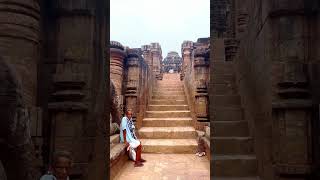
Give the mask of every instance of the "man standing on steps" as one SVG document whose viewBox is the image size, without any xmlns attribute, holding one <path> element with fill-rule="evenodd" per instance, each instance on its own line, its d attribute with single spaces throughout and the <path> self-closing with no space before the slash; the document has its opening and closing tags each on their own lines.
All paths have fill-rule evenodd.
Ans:
<svg viewBox="0 0 320 180">
<path fill-rule="evenodd" d="M 127 151 L 129 151 L 129 155 L 131 159 L 135 161 L 134 167 L 139 167 L 143 166 L 143 162 L 145 162 L 147 161 L 141 158 L 142 148 L 141 143 L 137 138 L 135 134 L 135 127 L 132 120 L 132 110 L 130 109 L 129 108 L 126 112 L 125 116 L 122 118 L 120 128 L 120 136 L 121 142 L 126 144 Z"/>
</svg>

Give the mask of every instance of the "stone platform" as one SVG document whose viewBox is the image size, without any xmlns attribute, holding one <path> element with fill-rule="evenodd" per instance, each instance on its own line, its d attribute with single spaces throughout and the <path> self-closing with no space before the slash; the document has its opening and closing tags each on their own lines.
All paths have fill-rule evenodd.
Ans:
<svg viewBox="0 0 320 180">
<path fill-rule="evenodd" d="M 118 176 L 116 176 L 114 180 L 130 179 L 131 180 L 210 180 L 210 165 L 209 161 L 206 156 L 200 157 L 193 154 L 155 154 L 143 153 L 141 157 L 147 160 L 142 167 L 133 167 L 134 162 L 132 161 L 127 162 L 120 171 Z"/>
</svg>

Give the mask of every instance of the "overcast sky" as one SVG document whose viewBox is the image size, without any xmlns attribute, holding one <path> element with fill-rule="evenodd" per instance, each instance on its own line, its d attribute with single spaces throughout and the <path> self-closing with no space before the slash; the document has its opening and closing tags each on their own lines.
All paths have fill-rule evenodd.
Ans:
<svg viewBox="0 0 320 180">
<path fill-rule="evenodd" d="M 210 0 L 110 0 L 110 21 L 111 25 L 110 30 L 110 39 L 119 42 L 123 45 L 132 48 L 139 48 L 143 45 L 152 43 L 153 42 L 159 42 L 161 46 L 164 59 L 169 51 L 177 51 L 181 57 L 181 45 L 184 40 L 196 41 L 198 38 L 210 36 Z"/>
</svg>

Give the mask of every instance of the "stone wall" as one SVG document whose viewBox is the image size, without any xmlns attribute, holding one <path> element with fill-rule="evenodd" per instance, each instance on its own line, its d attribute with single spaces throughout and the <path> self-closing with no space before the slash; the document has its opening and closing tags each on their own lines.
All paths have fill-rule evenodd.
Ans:
<svg viewBox="0 0 320 180">
<path fill-rule="evenodd" d="M 262 179 L 304 179 L 316 173 L 319 166 L 319 143 L 315 143 L 319 137 L 319 125 L 318 121 L 319 113 L 319 85 L 317 77 L 319 76 L 319 56 L 317 48 L 319 29 L 319 3 L 313 0 L 296 2 L 275 0 L 271 1 L 255 1 L 251 0 L 237 1 L 233 3 L 236 14 L 232 21 L 235 25 L 234 31 L 235 37 L 225 37 L 225 46 L 233 45 L 231 52 L 226 48 L 226 60 L 234 61 L 237 80 L 242 102 L 245 112 L 245 116 L 249 121 L 250 129 L 255 141 L 255 150 L 258 161 L 259 174 Z"/>
<path fill-rule="evenodd" d="M 197 42 L 185 41 L 182 45 L 182 67 L 181 78 L 184 82 L 188 103 L 190 108 L 195 127 L 200 130 L 204 130 L 204 126 L 209 124 L 209 113 L 208 109 L 209 103 L 208 95 L 209 73 L 209 51 L 210 45 L 207 38 L 199 38 Z"/>
<path fill-rule="evenodd" d="M 107 156 L 106 129 L 105 113 L 106 108 L 104 108 L 107 88 L 107 67 L 104 62 L 107 21 L 107 3 L 98 1 L 74 1 L 70 0 L 62 1 L 47 0 L 43 1 L 31 1 L 12 0 L 0 2 L 2 8 L 0 22 L 1 36 L 0 40 L 1 62 L 6 63 L 12 68 L 13 79 L 7 79 L 8 82 L 17 86 L 12 92 L 18 92 L 13 102 L 17 108 L 8 118 L 9 122 L 18 125 L 15 140 L 11 139 L 6 144 L 16 145 L 17 151 L 11 149 L 9 153 L 1 152 L 1 157 L 8 179 L 39 179 L 40 174 L 46 172 L 52 156 L 53 152 L 60 150 L 68 150 L 73 154 L 75 162 L 71 177 L 75 179 L 86 179 L 107 178 L 105 169 Z M 10 112 L 15 109 L 5 109 L 1 114 Z M 2 97 L 12 99 L 11 95 L 7 94 Z M 36 172 L 30 174 L 32 167 Z"/>
<path fill-rule="evenodd" d="M 126 70 L 125 85 L 125 106 L 127 110 L 129 108 L 133 110 L 133 120 L 136 121 L 137 128 L 140 128 L 142 124 L 142 120 L 144 116 L 145 111 L 146 111 L 149 100 L 149 94 L 151 94 L 153 86 L 153 81 L 155 81 L 154 75 L 145 60 L 142 56 L 143 51 L 139 48 L 134 49 L 127 49 L 126 65 L 125 72 Z"/>
</svg>

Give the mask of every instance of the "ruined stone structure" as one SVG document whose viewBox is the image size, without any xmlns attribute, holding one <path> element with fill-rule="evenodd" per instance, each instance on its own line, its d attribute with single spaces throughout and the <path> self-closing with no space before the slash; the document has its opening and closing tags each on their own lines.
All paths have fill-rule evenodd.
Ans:
<svg viewBox="0 0 320 180">
<path fill-rule="evenodd" d="M 188 41 L 184 41 L 181 48 L 182 54 L 182 71 L 180 75 L 180 79 L 184 81 L 185 88 L 187 92 L 188 100 L 188 104 L 191 105 L 192 114 L 193 114 L 196 126 L 200 129 L 203 129 L 205 125 L 208 125 L 209 119 L 208 107 L 209 103 L 208 95 L 209 73 L 209 67 L 210 45 L 209 38 L 199 38 L 196 42 Z"/>
<path fill-rule="evenodd" d="M 214 0 L 211 5 L 211 10 L 213 17 L 211 21 L 211 30 L 214 35 L 212 39 L 211 60 L 212 69 L 210 87 L 210 102 L 214 102 L 210 108 L 211 125 L 213 129 L 212 137 L 213 143 L 212 178 L 236 178 L 245 177 L 253 179 L 259 178 L 268 180 L 301 179 L 319 179 L 319 145 L 319 106 L 320 102 L 319 85 L 320 70 L 319 61 L 319 30 L 320 6 L 319 1 L 313 0 L 284 1 L 280 0 L 263 1 L 249 0 Z M 214 12 L 218 7 L 223 7 L 218 11 Z"/>
<path fill-rule="evenodd" d="M 110 124 L 111 128 L 115 128 L 115 123 L 119 125 L 122 117 L 127 109 L 133 109 L 133 120 L 137 129 L 141 127 L 143 118 L 145 117 L 147 108 L 150 103 L 150 98 L 154 89 L 154 86 L 161 76 L 160 69 L 160 61 L 162 57 L 160 44 L 156 43 L 152 43 L 151 45 L 143 45 L 142 48 L 132 48 L 126 47 L 115 41 L 110 41 L 110 72 L 111 88 L 114 88 L 114 93 L 110 95 L 112 99 L 111 116 L 112 116 Z M 118 173 L 121 168 L 128 159 L 124 152 L 126 152 L 124 144 L 119 143 L 120 139 L 119 132 L 110 134 L 110 161 L 111 179 L 113 179 Z M 109 131 L 113 133 L 117 131 Z"/>
<path fill-rule="evenodd" d="M 171 70 L 176 73 L 180 73 L 182 64 L 182 59 L 177 52 L 172 51 L 170 52 L 169 52 L 167 56 L 161 63 L 161 69 L 163 73 L 167 73 Z"/>
<path fill-rule="evenodd" d="M 107 128 L 105 119 L 106 113 L 104 107 L 107 87 L 107 68 L 104 57 L 108 55 L 105 50 L 107 22 L 107 3 L 102 1 L 74 1 L 68 0 L 64 1 L 42 0 L 11 0 L 0 2 L 1 11 L 0 40 L 1 62 L 0 66 L 1 82 L 1 118 L 0 157 L 7 179 L 39 179 L 40 175 L 46 172 L 54 152 L 60 150 L 68 150 L 74 155 L 74 167 L 70 176 L 74 179 L 94 179 L 107 178 L 106 169 L 106 153 L 107 149 L 106 136 Z"/>
<path fill-rule="evenodd" d="M 197 147 L 197 137 L 203 140 L 207 156 L 210 160 L 210 155 L 209 151 L 210 147 L 209 136 L 210 138 L 208 106 L 208 95 L 207 88 L 209 80 L 209 38 L 201 38 L 196 42 L 192 43 L 192 47 L 190 47 L 190 58 L 187 57 L 179 58 L 178 53 L 170 52 L 166 62 L 169 63 L 173 59 L 174 67 L 178 69 L 174 60 L 178 60 L 179 67 L 182 67 L 182 60 L 191 62 L 185 63 L 185 68 L 186 74 L 184 81 L 180 80 L 181 75 L 177 72 L 171 74 L 164 71 L 160 72 L 161 49 L 159 43 L 153 43 L 150 45 L 145 45 L 140 48 L 125 48 L 118 42 L 111 41 L 111 46 L 117 48 L 116 50 L 112 48 L 110 57 L 111 81 L 121 86 L 122 90 L 123 102 L 122 109 L 113 108 L 122 112 L 123 114 L 125 109 L 133 109 L 133 119 L 136 123 L 137 131 L 143 146 L 143 153 L 177 153 L 192 154 L 196 153 Z M 128 162 L 125 149 L 124 144 L 119 143 L 119 134 L 110 134 L 110 156 L 111 180 L 121 175 L 121 167 Z M 112 118 L 113 123 L 117 121 Z M 169 67 L 171 64 L 164 65 Z M 185 51 L 188 49 L 181 48 Z M 110 114 L 117 114 L 112 112 Z M 120 68 L 122 72 L 119 72 Z"/>
<path fill-rule="evenodd" d="M 205 138 L 206 149 L 210 148 L 208 137 L 212 140 L 211 174 L 214 179 L 236 179 L 293 180 L 320 179 L 320 125 L 319 121 L 320 87 L 320 38 L 320 4 L 318 0 L 265 0 L 211 0 L 211 38 L 200 38 L 196 42 L 186 41 L 181 44 L 182 62 L 180 74 L 165 74 L 161 69 L 162 53 L 160 43 L 153 43 L 137 48 L 126 47 L 117 42 L 108 40 L 108 15 L 107 1 L 90 0 L 8 0 L 0 2 L 0 30 L 0 113 L 1 117 L 0 136 L 0 179 L 21 179 L 34 180 L 47 171 L 54 152 L 60 150 L 68 150 L 74 155 L 74 165 L 70 178 L 80 180 L 90 180 L 107 179 L 108 168 L 119 169 L 126 158 L 123 144 L 119 144 L 119 136 L 117 129 L 125 109 L 130 108 L 134 109 L 134 119 L 145 146 L 144 152 L 187 153 L 194 153 L 197 145 L 195 140 L 197 135 Z M 110 66 L 110 80 L 106 77 Z M 110 149 L 110 165 L 107 164 Z M 106 105 L 111 104 L 110 112 Z"/>
<path fill-rule="evenodd" d="M 162 55 L 162 51 L 161 47 L 159 43 L 152 43 L 149 45 L 143 45 L 142 48 L 143 56 L 150 68 L 151 67 L 152 67 L 152 71 L 154 76 L 158 79 L 160 80 L 162 77 L 161 66 L 161 62 L 163 58 Z"/>
</svg>

